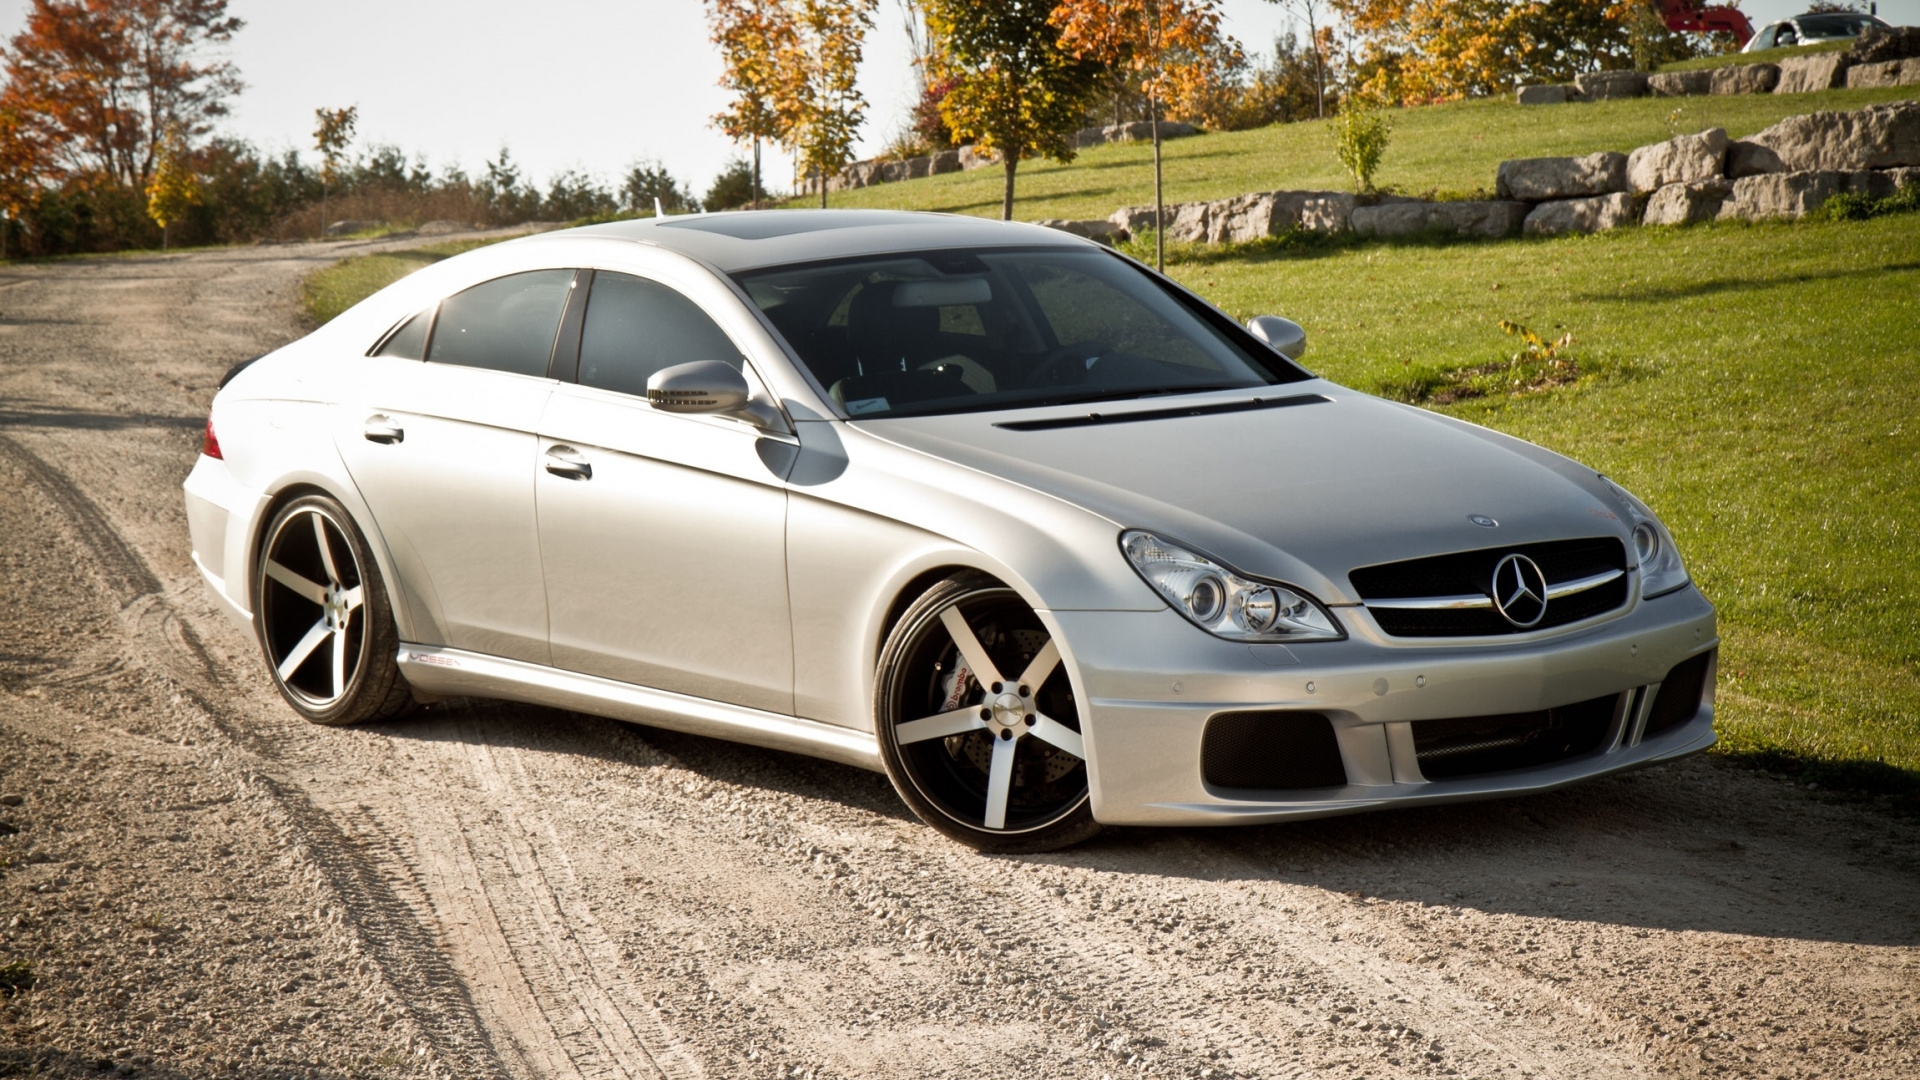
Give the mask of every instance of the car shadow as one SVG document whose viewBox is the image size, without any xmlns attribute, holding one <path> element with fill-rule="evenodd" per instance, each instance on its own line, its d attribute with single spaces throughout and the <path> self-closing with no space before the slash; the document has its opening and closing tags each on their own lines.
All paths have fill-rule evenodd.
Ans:
<svg viewBox="0 0 1920 1080">
<path fill-rule="evenodd" d="M 1533 796 L 1395 810 L 1293 823 L 1218 829 L 1115 829 L 1085 847 L 1042 857 L 1104 870 L 1209 880 L 1269 881 L 1311 886 L 1368 902 L 1394 902 L 1667 931 L 1689 931 L 1873 945 L 1914 945 L 1920 940 L 1920 845 L 1910 823 L 1855 806 L 1823 803 L 1795 786 L 1715 759 L 1694 759 Z"/>
<path fill-rule="evenodd" d="M 0 427 L 29 427 L 86 430 L 122 430 L 138 428 L 173 428 L 183 430 L 199 430 L 206 422 L 205 417 L 171 416 L 138 413 L 120 414 L 61 409 L 16 409 L 0 408 Z"/>
<path fill-rule="evenodd" d="M 1377 812 L 1329 819 L 1218 828 L 1111 828 L 1089 843 L 1057 853 L 985 857 L 1082 868 L 1093 872 L 1216 882 L 1266 882 L 1308 886 L 1367 902 L 1404 903 L 1674 932 L 1689 931 L 1876 945 L 1920 944 L 1920 838 L 1910 823 L 1855 806 L 1823 803 L 1796 786 L 1719 760 L 1693 759 L 1534 796 Z M 638 769 L 671 764 L 711 780 L 837 804 L 906 825 L 916 821 L 881 774 L 808 757 L 555 709 L 460 698 L 382 727 L 395 740 L 462 741 L 573 755 Z"/>
</svg>

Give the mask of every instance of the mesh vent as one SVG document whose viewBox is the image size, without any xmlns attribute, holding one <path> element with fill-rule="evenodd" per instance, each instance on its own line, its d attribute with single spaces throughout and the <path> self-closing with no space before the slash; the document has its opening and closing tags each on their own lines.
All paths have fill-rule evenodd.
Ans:
<svg viewBox="0 0 1920 1080">
<path fill-rule="evenodd" d="M 1650 711 L 1642 735 L 1643 739 L 1684 724 L 1695 716 L 1703 703 L 1709 666 L 1717 650 L 1710 650 L 1676 665 L 1663 680 Z"/>
<path fill-rule="evenodd" d="M 1537 767 L 1589 753 L 1599 748 L 1611 726 L 1619 696 L 1614 694 L 1552 709 L 1512 714 L 1416 721 L 1411 724 L 1421 772 L 1429 781 Z"/>
<path fill-rule="evenodd" d="M 1279 711 L 1220 713 L 1209 720 L 1202 741 L 1202 766 L 1204 782 L 1220 788 L 1267 790 L 1320 788 L 1345 786 L 1347 779 L 1332 726 L 1323 714 Z"/>
<path fill-rule="evenodd" d="M 1349 579 L 1364 601 L 1451 596 L 1488 595 L 1494 568 L 1506 554 L 1519 553 L 1535 561 L 1550 586 L 1626 568 L 1626 551 L 1619 539 L 1604 537 L 1482 549 L 1350 570 Z M 1384 632 L 1390 635 L 1431 637 L 1500 635 L 1522 632 L 1491 608 L 1455 610 L 1368 608 Z M 1602 586 L 1552 601 L 1542 621 L 1530 630 L 1548 629 L 1577 622 L 1622 606 L 1627 601 L 1629 578 L 1623 577 Z"/>
</svg>

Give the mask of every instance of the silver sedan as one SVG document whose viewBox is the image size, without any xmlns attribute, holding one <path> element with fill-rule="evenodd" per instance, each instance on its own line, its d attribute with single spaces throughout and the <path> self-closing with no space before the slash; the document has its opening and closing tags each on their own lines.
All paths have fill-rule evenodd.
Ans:
<svg viewBox="0 0 1920 1080">
<path fill-rule="evenodd" d="M 918 213 L 801 211 L 689 216 L 611 224 L 508 242 L 444 261 L 387 288 L 308 337 L 232 372 L 213 402 L 204 451 L 184 485 L 196 562 L 225 611 L 260 642 L 270 674 L 291 707 L 318 724 L 378 721 L 446 696 L 479 696 L 550 705 L 835 759 L 886 772 L 907 804 L 936 830 L 984 850 L 1043 850 L 1083 840 L 1101 825 L 1258 822 L 1536 791 L 1694 753 L 1711 745 L 1716 628 L 1665 527 L 1643 503 L 1590 469 L 1520 440 L 1327 383 L 1299 365 L 1305 335 L 1280 317 L 1240 326 L 1195 295 L 1112 250 L 1038 227 Z"/>
</svg>

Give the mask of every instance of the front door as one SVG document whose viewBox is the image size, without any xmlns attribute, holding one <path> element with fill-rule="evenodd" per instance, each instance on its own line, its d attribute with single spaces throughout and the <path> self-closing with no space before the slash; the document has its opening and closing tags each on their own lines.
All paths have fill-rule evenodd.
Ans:
<svg viewBox="0 0 1920 1080">
<path fill-rule="evenodd" d="M 744 358 L 720 328 L 693 302 L 664 283 L 602 270 L 594 275 L 579 346 L 578 383 L 557 386 L 540 423 L 540 466 L 534 476 L 553 662 L 559 668 L 782 713 L 792 712 L 792 645 L 784 551 L 786 500 L 782 474 L 791 454 L 763 453 L 761 431 L 741 421 L 655 412 L 645 401 L 646 379 L 661 368 L 698 360 L 722 360 L 744 368 Z"/>
<path fill-rule="evenodd" d="M 550 357 L 575 274 L 571 269 L 512 274 L 465 290 L 418 317 L 426 322 L 397 332 L 368 363 L 361 401 L 347 408 L 337 443 L 393 557 L 421 642 L 544 664 L 549 663 L 545 595 L 535 514 L 534 475 L 538 453 L 535 429 L 555 383 L 547 374 Z"/>
</svg>

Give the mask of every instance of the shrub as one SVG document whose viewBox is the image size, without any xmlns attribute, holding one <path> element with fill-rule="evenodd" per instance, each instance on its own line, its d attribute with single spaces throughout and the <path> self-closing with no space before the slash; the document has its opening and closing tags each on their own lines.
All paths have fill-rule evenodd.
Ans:
<svg viewBox="0 0 1920 1080">
<path fill-rule="evenodd" d="M 1876 199 L 1863 193 L 1850 192 L 1835 196 L 1825 204 L 1826 213 L 1833 221 L 1858 221 L 1891 214 L 1920 210 L 1920 182 L 1909 181 L 1894 194 L 1884 198 Z"/>
<path fill-rule="evenodd" d="M 1358 192 L 1364 193 L 1374 191 L 1373 177 L 1387 148 L 1391 132 L 1391 122 L 1383 111 L 1350 102 L 1350 107 L 1330 123 L 1337 158 L 1353 177 Z"/>
</svg>

